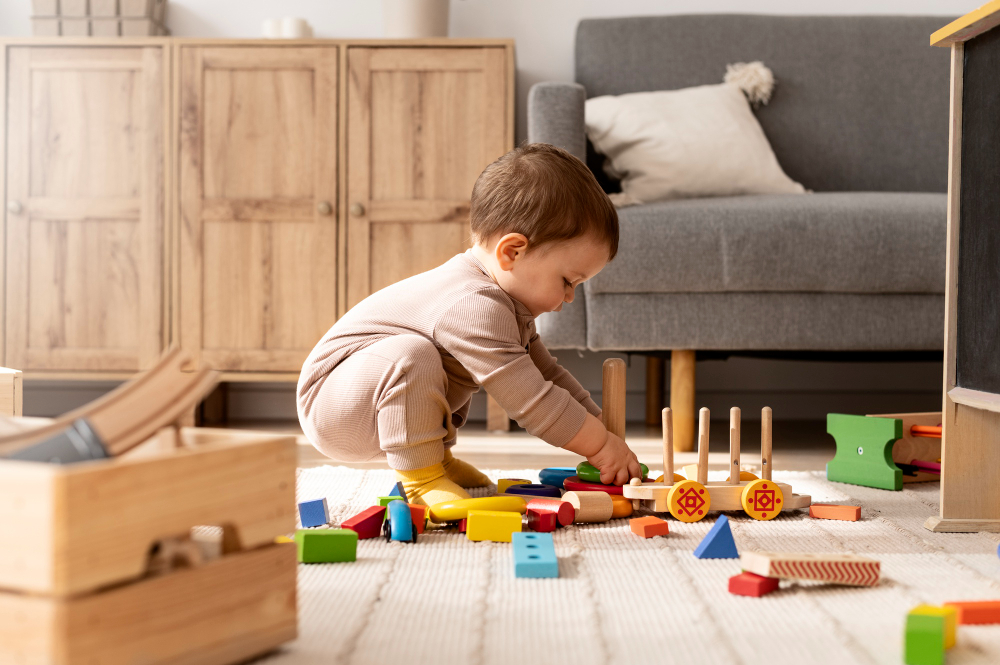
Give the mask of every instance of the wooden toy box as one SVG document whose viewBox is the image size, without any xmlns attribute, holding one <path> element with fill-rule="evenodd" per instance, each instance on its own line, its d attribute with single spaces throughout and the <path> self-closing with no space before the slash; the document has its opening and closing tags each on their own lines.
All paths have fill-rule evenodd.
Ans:
<svg viewBox="0 0 1000 665">
<path fill-rule="evenodd" d="M 122 457 L 63 466 L 31 462 L 0 460 L 0 663 L 28 665 L 222 664 L 240 662 L 297 637 L 295 545 L 274 543 L 275 537 L 295 530 L 295 437 L 229 430 L 164 428 L 158 437 Z M 221 527 L 221 556 L 199 565 L 155 575 L 146 573 L 151 551 L 158 542 L 188 536 L 196 526 Z"/>
</svg>

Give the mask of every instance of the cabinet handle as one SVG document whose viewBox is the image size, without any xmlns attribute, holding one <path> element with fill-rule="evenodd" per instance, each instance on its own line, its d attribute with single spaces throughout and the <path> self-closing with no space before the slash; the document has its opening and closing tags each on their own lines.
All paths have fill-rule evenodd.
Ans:
<svg viewBox="0 0 1000 665">
<path fill-rule="evenodd" d="M 360 203 L 355 203 L 351 205 L 350 210 L 351 215 L 357 217 L 363 216 L 365 213 L 365 207 Z"/>
<path fill-rule="evenodd" d="M 331 203 L 327 201 L 322 201 L 317 204 L 317 210 L 318 214 L 325 216 L 330 215 L 333 209 Z"/>
<path fill-rule="evenodd" d="M 9 212 L 15 215 L 21 214 L 23 210 L 23 206 L 18 200 L 12 200 L 7 203 L 7 208 Z"/>
</svg>

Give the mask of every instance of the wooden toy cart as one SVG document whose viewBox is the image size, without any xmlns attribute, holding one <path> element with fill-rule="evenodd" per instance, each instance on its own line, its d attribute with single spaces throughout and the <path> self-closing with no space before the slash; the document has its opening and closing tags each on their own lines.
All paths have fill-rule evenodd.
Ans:
<svg viewBox="0 0 1000 665">
<path fill-rule="evenodd" d="M 270 650 L 297 636 L 296 561 L 295 544 L 276 544 L 275 537 L 295 531 L 296 437 L 255 432 L 162 426 L 141 441 L 137 437 L 159 419 L 171 420 L 215 382 L 197 372 L 179 376 L 175 370 L 153 371 L 73 415 L 86 414 L 114 456 L 69 464 L 0 459 L 0 662 L 21 665 L 124 665 L 128 664 L 217 665 L 240 662 Z M 65 420 L 15 419 L 0 421 L 0 454 L 66 424 Z M 150 388 L 165 377 L 178 387 L 176 395 Z M 176 364 L 183 358 L 169 353 L 163 362 Z M 158 396 L 160 400 L 138 399 L 137 394 Z M 174 550 L 187 556 L 175 560 Z"/>
<path fill-rule="evenodd" d="M 703 407 L 699 413 L 698 464 L 686 467 L 687 478 L 673 473 L 673 431 L 672 414 L 669 408 L 663 409 L 663 438 L 664 476 L 656 482 L 643 483 L 637 478 L 623 488 L 624 496 L 633 500 L 635 508 L 644 500 L 654 512 L 668 512 L 680 521 L 691 522 L 702 520 L 710 511 L 742 510 L 755 519 L 762 520 L 774 519 L 780 512 L 807 507 L 811 502 L 810 496 L 794 494 L 791 485 L 771 481 L 771 408 L 765 407 L 762 412 L 762 434 L 761 477 L 740 470 L 740 410 L 734 406 L 730 413 L 730 477 L 724 482 L 707 482 L 709 440 L 709 410 Z"/>
</svg>

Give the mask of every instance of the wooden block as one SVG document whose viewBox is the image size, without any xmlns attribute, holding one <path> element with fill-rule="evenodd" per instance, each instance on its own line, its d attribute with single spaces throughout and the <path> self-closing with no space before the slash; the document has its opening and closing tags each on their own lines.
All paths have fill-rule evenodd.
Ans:
<svg viewBox="0 0 1000 665">
<path fill-rule="evenodd" d="M 462 533 L 467 533 L 467 518 L 462 518 L 458 523 L 458 531 Z"/>
<path fill-rule="evenodd" d="M 730 527 L 728 517 L 724 515 L 720 515 L 713 526 L 693 552 L 694 556 L 700 559 L 740 558 Z"/>
<path fill-rule="evenodd" d="M 357 533 L 359 539 L 368 539 L 378 537 L 381 533 L 381 528 L 385 517 L 386 509 L 384 506 L 371 506 L 358 514 L 341 523 L 341 528 L 353 530 Z"/>
<path fill-rule="evenodd" d="M 1000 623 L 1000 601 L 957 601 L 945 603 L 945 607 L 954 607 L 957 612 L 957 622 L 960 624 L 993 624 Z"/>
<path fill-rule="evenodd" d="M 608 495 L 611 497 L 613 510 L 612 511 L 612 519 L 614 519 L 630 517 L 634 511 L 632 501 L 620 495 Z"/>
<path fill-rule="evenodd" d="M 757 575 L 753 573 L 744 571 L 738 575 L 729 578 L 728 590 L 731 594 L 755 597 L 761 597 L 779 588 L 779 579 Z"/>
<path fill-rule="evenodd" d="M 529 500 L 536 497 L 560 499 L 562 492 L 559 487 L 539 484 L 516 484 L 508 486 L 504 495 L 507 496 L 519 496 Z"/>
<path fill-rule="evenodd" d="M 558 518 L 556 513 L 552 512 L 542 512 L 535 510 L 529 508 L 526 513 L 528 528 L 537 532 L 552 532 L 558 527 Z"/>
<path fill-rule="evenodd" d="M 879 583 L 880 571 L 880 563 L 870 558 L 849 554 L 831 554 L 752 552 L 744 552 L 741 557 L 741 567 L 745 570 L 762 576 L 786 579 L 803 579 L 858 586 L 873 586 Z"/>
<path fill-rule="evenodd" d="M 515 566 L 515 576 L 519 578 L 555 578 L 559 577 L 558 562 L 555 552 L 553 539 L 551 533 L 512 533 L 513 555 Z"/>
<path fill-rule="evenodd" d="M 377 497 L 377 506 L 385 507 L 391 502 L 400 500 L 405 502 L 405 500 L 402 496 L 394 495 L 384 496 Z M 388 518 L 388 512 L 383 514 L 383 521 Z"/>
<path fill-rule="evenodd" d="M 523 514 L 526 509 L 527 501 L 522 497 L 504 495 L 500 496 L 464 499 L 453 501 L 443 502 L 430 506 L 429 516 L 432 521 L 438 523 L 461 520 L 466 518 L 470 510 L 516 512 Z"/>
<path fill-rule="evenodd" d="M 945 617 L 911 613 L 906 618 L 904 638 L 904 662 L 908 665 L 944 665 L 945 659 Z"/>
<path fill-rule="evenodd" d="M 298 529 L 295 534 L 299 563 L 308 563 L 352 562 L 356 560 L 356 551 L 359 533 L 349 529 Z"/>
<path fill-rule="evenodd" d="M 596 491 L 570 491 L 561 498 L 572 505 L 575 510 L 575 523 L 590 523 L 605 522 L 611 519 L 613 512 L 613 503 L 608 493 Z"/>
<path fill-rule="evenodd" d="M 837 450 L 833 459 L 827 463 L 827 480 L 890 490 L 900 491 L 902 487 L 902 470 L 892 462 L 892 447 L 896 440 L 902 438 L 902 420 L 830 413 L 827 417 L 827 432 L 835 439 Z"/>
<path fill-rule="evenodd" d="M 281 544 L 284 543 L 295 543 L 294 539 L 287 536 L 277 536 L 273 542 Z"/>
<path fill-rule="evenodd" d="M 426 528 L 428 507 L 424 505 L 408 504 L 411 514 L 414 527 L 416 530 L 417 534 L 423 534 Z"/>
<path fill-rule="evenodd" d="M 298 505 L 300 521 L 303 528 L 307 528 L 321 526 L 330 522 L 328 506 L 326 498 L 313 500 L 299 503 Z"/>
<path fill-rule="evenodd" d="M 945 606 L 943 607 L 921 604 L 910 611 L 910 615 L 918 615 L 944 618 L 944 649 L 952 648 L 956 643 L 957 617 L 957 608 Z"/>
<path fill-rule="evenodd" d="M 630 529 L 633 533 L 643 538 L 650 538 L 656 536 L 665 536 L 669 534 L 669 525 L 666 521 L 654 516 L 647 516 L 629 520 Z"/>
<path fill-rule="evenodd" d="M 860 518 L 860 506 L 855 506 L 817 503 L 813 503 L 810 507 L 809 514 L 811 518 L 848 521 L 858 521 Z"/>
<path fill-rule="evenodd" d="M 537 498 L 527 501 L 526 510 L 533 510 L 537 512 L 550 512 L 556 514 L 559 526 L 567 526 L 573 523 L 575 519 L 575 509 L 569 502 L 562 500 Z"/>
<path fill-rule="evenodd" d="M 532 480 L 522 479 L 505 478 L 497 480 L 497 492 L 501 494 L 506 492 L 507 488 L 512 485 L 527 484 L 532 484 Z"/>
<path fill-rule="evenodd" d="M 562 489 L 564 480 L 568 477 L 575 476 L 576 472 L 575 467 L 552 467 L 543 469 L 539 473 L 539 482 L 543 484 L 556 486 Z"/>
<path fill-rule="evenodd" d="M 513 533 L 521 531 L 522 523 L 521 514 L 516 512 L 469 510 L 467 520 L 467 536 L 469 540 L 476 541 L 511 542 L 511 537 Z"/>
</svg>

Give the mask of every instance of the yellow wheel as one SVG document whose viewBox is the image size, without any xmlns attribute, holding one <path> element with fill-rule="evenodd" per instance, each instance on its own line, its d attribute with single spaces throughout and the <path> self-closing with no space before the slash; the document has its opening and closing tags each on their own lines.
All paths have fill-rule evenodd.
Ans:
<svg viewBox="0 0 1000 665">
<path fill-rule="evenodd" d="M 692 480 L 684 480 L 674 484 L 668 493 L 668 510 L 678 520 L 684 522 L 695 522 L 704 518 L 710 509 L 711 501 L 709 493 L 705 487 L 696 481 Z"/>
<path fill-rule="evenodd" d="M 754 519 L 761 520 L 769 520 L 777 516 L 783 506 L 783 493 L 775 482 L 768 480 L 758 479 L 751 482 L 744 487 L 741 497 L 741 502 L 745 512 Z"/>
<path fill-rule="evenodd" d="M 681 481 L 685 480 L 685 477 L 679 474 L 673 473 L 673 483 L 681 482 Z M 664 475 L 661 475 L 652 482 L 660 483 L 664 482 Z"/>
</svg>

